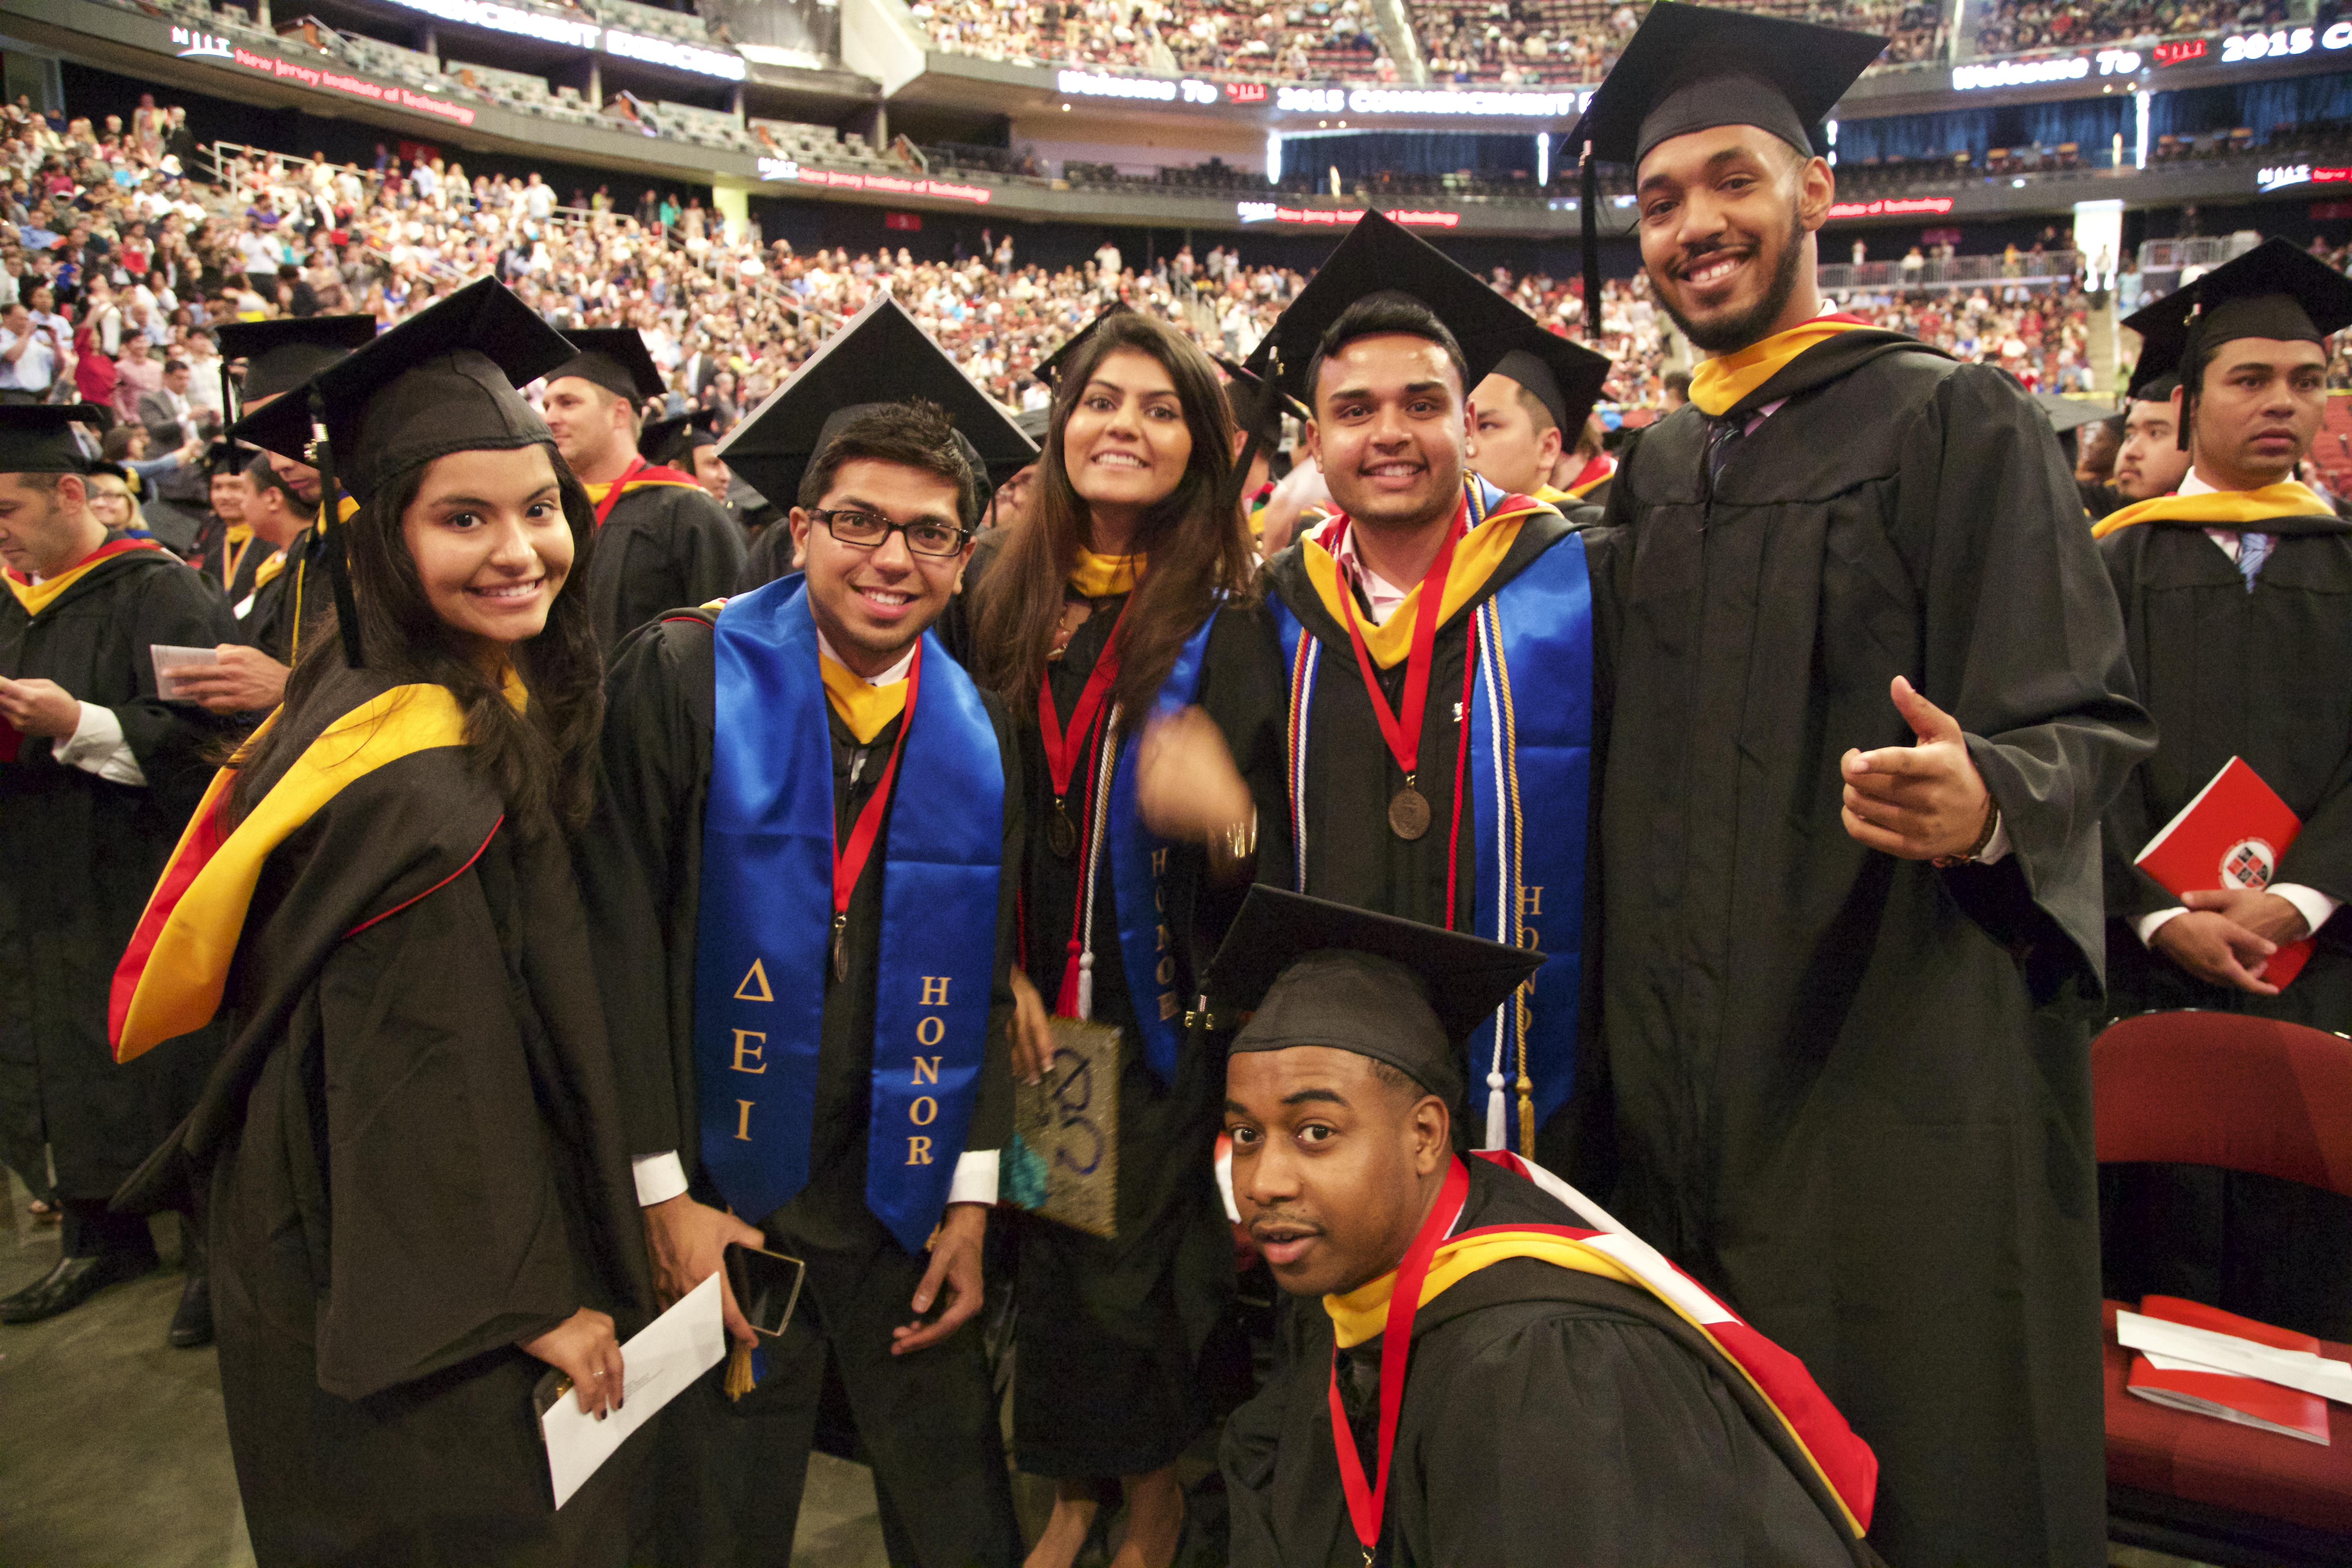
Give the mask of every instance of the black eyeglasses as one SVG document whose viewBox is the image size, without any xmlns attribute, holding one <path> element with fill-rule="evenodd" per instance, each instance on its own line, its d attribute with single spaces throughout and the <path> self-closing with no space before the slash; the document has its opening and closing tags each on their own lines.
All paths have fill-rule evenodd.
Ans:
<svg viewBox="0 0 2352 1568">
<path fill-rule="evenodd" d="M 919 556 L 950 557 L 960 553 L 971 534 L 966 529 L 927 521 L 901 523 L 877 513 L 855 510 L 813 510 L 811 513 L 840 542 L 862 548 L 878 548 L 894 530 L 903 534 L 909 552 Z"/>
</svg>

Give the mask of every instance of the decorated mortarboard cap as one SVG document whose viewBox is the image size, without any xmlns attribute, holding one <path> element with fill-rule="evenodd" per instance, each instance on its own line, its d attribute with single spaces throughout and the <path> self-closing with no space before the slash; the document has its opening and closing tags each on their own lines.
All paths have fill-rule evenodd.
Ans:
<svg viewBox="0 0 2352 1568">
<path fill-rule="evenodd" d="M 691 460 L 691 453 L 698 447 L 715 445 L 716 408 L 696 408 L 683 415 L 646 424 L 640 433 L 639 452 L 648 463 L 675 466 Z"/>
<path fill-rule="evenodd" d="M 721 458 L 774 506 L 795 506 L 802 477 L 808 466 L 852 419 L 874 406 L 921 397 L 940 405 L 989 469 L 1019 467 L 1035 458 L 1038 447 L 892 297 L 884 293 L 852 318 L 719 445 Z"/>
<path fill-rule="evenodd" d="M 2274 237 L 2223 263 L 2126 319 L 2122 324 L 2142 334 L 2142 349 L 2130 382 L 2131 396 L 2168 396 L 2168 391 L 2148 391 L 2167 374 L 2177 376 L 2194 357 L 2223 342 L 2249 337 L 2319 342 L 2352 322 L 2352 279 L 2287 241 Z"/>
<path fill-rule="evenodd" d="M 516 390 L 571 357 L 573 346 L 496 279 L 485 278 L 451 294 L 322 372 L 306 388 L 321 406 L 336 478 L 362 505 L 410 468 L 455 451 L 512 449 L 551 439 L 544 422 Z M 289 396 L 247 416 L 231 433 L 283 456 L 311 462 L 312 398 Z"/>
<path fill-rule="evenodd" d="M 1594 159 L 1635 165 L 1657 144 L 1673 137 L 1725 125 L 1756 125 L 1809 155 L 1819 150 L 1813 134 L 1838 100 L 1887 45 L 1886 37 L 1744 12 L 1665 1 L 1652 6 L 1568 138 L 1570 146 L 1590 143 Z"/>
<path fill-rule="evenodd" d="M 1318 1046 L 1347 1050 L 1391 1065 L 1450 1102 L 1459 1100 L 1464 1083 L 1463 1054 L 1468 1036 L 1543 964 L 1541 952 L 1260 885 L 1254 886 L 1205 975 L 1204 987 L 1213 1014 L 1250 1015 L 1229 1047 L 1235 1054 Z"/>
<path fill-rule="evenodd" d="M 1247 370 L 1312 408 L 1315 395 L 1306 377 L 1328 333 L 1349 307 L 1368 296 L 1392 291 L 1416 299 L 1444 323 L 1459 343 L 1465 362 L 1465 395 L 1515 344 L 1529 321 L 1524 312 L 1448 257 L 1373 209 L 1367 209 L 1279 318 L 1246 362 Z"/>
<path fill-rule="evenodd" d="M 1088 342 L 1105 321 L 1114 316 L 1139 313 L 1123 301 L 1115 300 L 1102 307 L 1092 321 L 1060 344 L 1033 369 L 1032 374 L 1036 380 L 1050 387 L 1055 386 L 1060 371 L 1068 359 Z"/>
<path fill-rule="evenodd" d="M 87 473 L 93 465 L 71 426 L 78 423 L 102 430 L 108 421 L 106 410 L 93 404 L 67 405 L 0 405 L 0 473 Z"/>
<path fill-rule="evenodd" d="M 566 333 L 576 353 L 547 374 L 550 380 L 576 376 L 589 381 L 634 404 L 661 395 L 667 388 L 635 328 L 608 328 L 604 329 L 575 329 Z"/>
<path fill-rule="evenodd" d="M 1543 405 L 1564 437 L 1572 445 L 1598 400 L 1612 363 L 1605 356 L 1548 330 L 1523 314 L 1524 329 L 1515 343 L 1494 365 L 1491 374 L 1502 376 L 1523 387 Z"/>
<path fill-rule="evenodd" d="M 377 336 L 375 318 L 362 313 L 223 323 L 214 330 L 223 360 L 245 360 L 247 363 L 239 392 L 245 405 L 282 395 L 303 384 Z"/>
</svg>

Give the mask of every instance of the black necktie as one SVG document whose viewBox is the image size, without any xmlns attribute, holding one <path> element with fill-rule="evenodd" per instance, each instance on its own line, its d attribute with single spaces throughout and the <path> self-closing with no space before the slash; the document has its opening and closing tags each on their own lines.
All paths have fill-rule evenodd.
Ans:
<svg viewBox="0 0 2352 1568">
<path fill-rule="evenodd" d="M 1745 437 L 1748 415 L 1727 415 L 1711 418 L 1707 455 L 1710 486 L 1719 479 L 1721 470 L 1737 447 Z"/>
</svg>

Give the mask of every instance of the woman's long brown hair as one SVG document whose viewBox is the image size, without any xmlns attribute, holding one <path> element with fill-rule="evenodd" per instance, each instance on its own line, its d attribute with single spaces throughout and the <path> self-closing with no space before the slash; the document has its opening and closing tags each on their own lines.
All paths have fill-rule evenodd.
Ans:
<svg viewBox="0 0 2352 1568">
<path fill-rule="evenodd" d="M 519 714 L 431 605 L 405 543 L 401 519 L 422 488 L 425 468 L 420 465 L 360 508 L 346 522 L 352 580 L 369 667 L 398 684 L 438 684 L 449 689 L 464 714 L 467 748 L 476 771 L 499 792 L 510 821 L 525 837 L 575 830 L 585 822 L 592 801 L 595 746 L 603 712 L 602 664 L 585 602 L 585 571 L 595 531 L 593 506 L 551 441 L 545 443 L 575 549 L 573 563 L 539 635 L 513 646 L 512 661 L 530 695 L 527 710 Z M 268 733 L 242 748 L 231 763 L 240 770 L 228 801 L 231 822 L 243 819 L 284 770 L 308 731 L 300 716 L 324 679 L 347 667 L 331 616 L 311 636 L 287 683 L 283 714 Z"/>
<path fill-rule="evenodd" d="M 1022 521 L 977 585 L 975 656 L 980 679 L 1016 713 L 1026 713 L 1042 681 L 1079 548 L 1091 543 L 1090 508 L 1072 485 L 1064 458 L 1064 432 L 1073 411 L 1104 358 L 1123 349 L 1147 353 L 1169 371 L 1193 443 L 1186 471 L 1171 495 L 1147 510 L 1129 549 L 1150 556 L 1119 633 L 1122 661 L 1113 692 L 1130 727 L 1147 719 L 1182 646 L 1223 596 L 1250 595 L 1255 572 L 1250 537 L 1238 508 L 1219 505 L 1232 471 L 1234 420 L 1216 371 L 1202 351 L 1168 327 L 1142 314 L 1120 313 L 1103 320 L 1059 376 L 1037 479 Z"/>
</svg>

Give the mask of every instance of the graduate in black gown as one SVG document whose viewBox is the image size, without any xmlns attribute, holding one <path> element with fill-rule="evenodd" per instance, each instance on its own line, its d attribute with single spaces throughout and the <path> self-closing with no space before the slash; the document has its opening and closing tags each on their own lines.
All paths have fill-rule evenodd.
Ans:
<svg viewBox="0 0 2352 1568">
<path fill-rule="evenodd" d="M 1224 1036 L 1196 1016 L 1197 980 L 1255 875 L 1283 879 L 1282 672 L 1272 629 L 1252 593 L 1255 563 L 1238 508 L 1229 503 L 1234 430 L 1213 363 L 1190 342 L 1137 311 L 1107 314 L 1055 356 L 1056 398 L 1020 526 L 991 533 L 959 605 L 971 668 L 1017 717 L 1031 824 L 1022 882 L 1022 1040 L 1014 1068 L 1032 1083 L 1057 1073 L 1045 1016 L 1089 1018 L 1118 1028 L 1115 1236 L 1099 1237 L 1036 1214 L 1019 1218 L 1013 1448 L 1021 1470 L 1057 1480 L 1055 1513 L 1028 1561 L 1032 1568 L 1069 1568 L 1090 1532 L 1098 1485 L 1122 1480 L 1128 1517 L 1119 1568 L 1163 1568 L 1175 1555 L 1184 1509 L 1174 1462 L 1214 1415 L 1201 1355 L 1233 1292 L 1233 1243 L 1213 1173 Z"/>
<path fill-rule="evenodd" d="M 2352 1033 L 2352 924 L 2339 911 L 2352 893 L 2352 525 L 2294 477 L 2325 415 L 2329 335 L 2352 323 L 2352 280 L 2282 240 L 2271 240 L 2148 306 L 2130 321 L 2147 343 L 2137 374 L 2177 375 L 2184 386 L 2181 446 L 2193 462 L 2175 494 L 2118 510 L 2102 523 L 2100 549 L 2122 605 L 2134 667 L 2161 739 L 2105 815 L 2109 971 L 2115 1013 L 2187 1008 L 2247 1013 Z M 2331 1340 L 2352 1338 L 2352 1202 L 2278 1179 L 2202 1169 L 2103 1170 L 2110 1296 L 2175 1293 Z M 2242 758 L 2300 818 L 2302 831 L 2260 878 L 2231 883 L 2216 864 L 2210 889 L 2177 897 L 2134 866 L 2135 858 L 2233 758 Z M 2291 977 L 2277 969 L 2283 949 L 2309 941 L 2308 958 Z"/>
<path fill-rule="evenodd" d="M 651 459 L 640 451 L 642 405 L 665 394 L 664 381 L 635 328 L 581 329 L 570 335 L 578 353 L 548 378 L 543 408 L 567 460 L 583 479 L 594 506 L 598 538 L 585 572 L 599 642 L 609 657 L 627 635 L 667 609 L 706 603 L 732 592 L 744 558 L 743 531 L 692 474 Z"/>
<path fill-rule="evenodd" d="M 1542 961 L 1542 954 L 1262 888 L 1254 889 L 1208 979 L 1212 1005 L 1252 1011 L 1234 1042 L 1224 1103 L 1237 1200 L 1292 1307 L 1274 1379 L 1227 1424 L 1222 1458 L 1232 1504 L 1234 1568 L 1670 1563 L 1676 1567 L 1878 1563 L 1862 1537 L 1873 1507 L 1874 1458 L 1798 1363 L 1558 1179 L 1503 1151 L 1462 1159 L 1454 1151 L 1450 1110 L 1461 1095 L 1459 1041 Z"/>
<path fill-rule="evenodd" d="M 79 1305 L 98 1289 L 151 1271 L 158 1260 L 144 1215 L 110 1214 L 107 1201 L 191 1105 L 215 1042 L 206 1036 L 178 1043 L 131 1070 L 116 1069 L 103 1042 L 110 969 L 208 773 L 203 752 L 226 737 L 203 710 L 160 695 L 151 646 L 208 647 L 235 632 L 218 589 L 150 541 L 110 541 L 86 503 L 85 460 L 68 422 L 97 423 L 100 410 L 80 405 L 0 407 L 0 558 L 6 562 L 7 594 L 0 599 L 0 1122 L 9 1130 L 8 1155 L 38 1166 L 46 1142 L 63 1208 L 63 1257 L 49 1275 L 0 1303 L 0 1322 L 33 1322 Z M 194 1300 L 173 1324 L 176 1343 L 204 1343 L 202 1226 L 183 1229 Z"/>
<path fill-rule="evenodd" d="M 1613 479 L 1604 527 L 1623 531 L 1595 594 L 1613 680 L 1599 845 L 1605 1081 L 1585 1099 L 1586 1163 L 1572 1169 L 1626 1221 L 1809 1365 L 1883 1463 L 1874 1539 L 1887 1560 L 1916 1566 L 2105 1561 L 2095 1185 L 2087 1048 L 2105 952 L 2096 820 L 2154 737 L 2134 691 L 2115 602 L 2048 421 L 2009 377 L 1823 309 L 1813 272 L 1834 180 L 1811 133 L 1882 39 L 1671 2 L 1652 8 L 1577 132 L 1596 157 L 1635 168 L 1639 235 L 1653 290 L 1703 351 L 1689 405 L 1635 435 Z"/>
<path fill-rule="evenodd" d="M 1586 853 L 1593 752 L 1599 739 L 1589 541 L 1548 503 L 1503 491 L 1467 467 L 1475 429 L 1465 393 L 1538 329 L 1527 315 L 1434 249 L 1372 211 L 1363 217 L 1281 318 L 1250 363 L 1312 407 L 1308 446 L 1340 510 L 1266 563 L 1265 587 L 1283 642 L 1288 700 L 1287 754 L 1296 888 L 1308 894 L 1548 952 L 1536 980 L 1472 1036 L 1464 1077 L 1473 1094 L 1464 1118 L 1480 1146 L 1534 1153 L 1539 1134 L 1569 1101 L 1577 1076 Z M 1547 368 L 1571 423 L 1581 423 L 1609 368 L 1604 357 L 1562 341 Z"/>
<path fill-rule="evenodd" d="M 217 648 L 218 665 L 194 668 L 182 684 L 187 694 L 215 713 L 258 716 L 279 705 L 289 671 L 333 609 L 319 471 L 296 453 L 265 451 L 261 456 L 286 491 L 299 501 L 307 526 L 284 547 L 280 566 L 286 580 L 261 596 L 260 605 L 239 612 L 245 636 Z M 259 413 L 376 336 L 377 324 L 371 315 L 352 314 L 225 324 L 220 330 L 224 401 L 233 447 L 249 438 L 236 420 Z M 229 591 L 231 605 L 244 605 L 269 553 L 246 550 L 240 564 L 251 575 L 242 588 L 233 578 Z M 357 505 L 348 494 L 339 497 L 341 515 L 348 517 Z M 232 377 L 231 363 L 243 363 L 242 377 Z"/>
<path fill-rule="evenodd" d="M 239 571 L 227 592 L 247 644 L 276 661 L 290 658 L 305 600 L 314 626 L 323 626 L 332 609 L 331 577 L 325 570 L 313 571 L 305 552 L 314 512 L 263 455 L 256 454 L 246 470 L 245 516 L 248 519 L 248 545 L 241 553 Z"/>
<path fill-rule="evenodd" d="M 665 1413 L 659 1562 L 787 1564 L 812 1444 L 845 1399 L 847 1417 L 823 1429 L 871 1467 L 891 1560 L 929 1568 L 1007 1567 L 1020 1553 L 982 1332 L 982 1245 L 1013 1111 L 1007 1050 L 1022 798 L 1011 726 L 929 631 L 967 563 L 977 496 L 939 405 L 867 402 L 875 366 L 918 389 L 961 384 L 982 416 L 993 410 L 893 300 L 869 306 L 739 428 L 754 484 L 774 485 L 755 453 L 770 423 L 803 426 L 798 440 L 816 449 L 790 521 L 806 571 L 713 607 L 672 610 L 624 644 L 611 669 L 596 821 L 580 853 L 610 1026 L 622 1054 L 637 1195 L 662 1296 L 672 1300 L 716 1271 L 726 1243 L 761 1245 L 806 1262 L 806 1283 L 784 1342 L 764 1344 L 755 1388 L 733 1404 L 712 1374 Z M 729 1296 L 726 1316 L 739 1342 L 753 1337 Z"/>
<path fill-rule="evenodd" d="M 283 707 L 215 781 L 124 953 L 110 1026 L 123 1059 L 225 1012 L 232 1040 L 173 1150 L 210 1177 L 221 1387 L 255 1556 L 262 1564 L 613 1563 L 627 1560 L 635 1456 L 625 1450 L 556 1514 L 532 1395 L 550 1365 L 570 1377 L 591 1415 L 620 1396 L 620 1338 L 644 1320 L 646 1290 L 613 1073 L 566 838 L 586 810 L 600 700 L 594 647 L 571 567 L 591 524 L 584 497 L 560 465 L 544 426 L 514 389 L 561 360 L 568 346 L 493 279 L 452 295 L 331 369 L 253 432 L 271 450 L 305 450 L 314 392 L 332 464 L 362 507 L 332 539 L 346 549 L 355 616 L 304 653 Z"/>
</svg>

